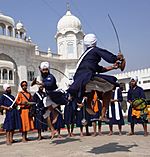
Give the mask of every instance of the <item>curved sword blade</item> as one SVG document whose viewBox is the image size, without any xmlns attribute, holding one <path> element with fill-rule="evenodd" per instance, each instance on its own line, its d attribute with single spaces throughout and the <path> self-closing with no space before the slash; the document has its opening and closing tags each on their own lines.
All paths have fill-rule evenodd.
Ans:
<svg viewBox="0 0 150 157">
<path fill-rule="evenodd" d="M 109 19 L 115 31 L 115 32 L 117 39 L 118 44 L 119 52 L 121 52 L 121 50 L 119 38 L 117 31 L 112 19 L 108 13 L 108 15 Z"/>
</svg>

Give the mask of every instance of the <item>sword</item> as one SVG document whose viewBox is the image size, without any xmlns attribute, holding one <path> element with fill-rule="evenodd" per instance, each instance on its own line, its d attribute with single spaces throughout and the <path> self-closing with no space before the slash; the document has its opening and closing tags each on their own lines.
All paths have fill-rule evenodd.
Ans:
<svg viewBox="0 0 150 157">
<path fill-rule="evenodd" d="M 114 24 L 112 19 L 108 13 L 108 15 L 109 19 L 114 29 L 117 40 L 118 44 L 118 48 L 119 50 L 118 57 L 119 55 L 121 59 L 120 60 L 118 63 L 118 67 L 122 70 L 120 71 L 124 71 L 126 65 L 126 61 L 125 58 L 124 58 L 122 53 L 121 52 L 121 48 L 118 34 L 117 30 Z"/>
<path fill-rule="evenodd" d="M 108 13 L 108 17 L 114 29 L 116 37 L 117 37 L 118 47 L 120 54 L 121 52 L 121 50 L 119 37 L 115 26 L 112 19 Z"/>
</svg>

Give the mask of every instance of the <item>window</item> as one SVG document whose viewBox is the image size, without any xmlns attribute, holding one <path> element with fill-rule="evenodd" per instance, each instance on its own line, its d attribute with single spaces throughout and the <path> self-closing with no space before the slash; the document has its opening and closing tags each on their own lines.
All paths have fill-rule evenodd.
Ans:
<svg viewBox="0 0 150 157">
<path fill-rule="evenodd" d="M 0 82 L 1 84 L 5 83 L 14 84 L 14 71 L 15 67 L 14 69 L 14 63 L 11 62 L 7 60 L 0 60 Z"/>
<path fill-rule="evenodd" d="M 12 36 L 12 27 L 10 25 L 8 28 L 8 36 Z"/>
<path fill-rule="evenodd" d="M 72 54 L 74 51 L 73 46 L 73 42 L 72 44 L 71 42 L 67 44 L 67 50 L 68 54 Z"/>
<path fill-rule="evenodd" d="M 2 76 L 4 80 L 7 80 L 8 79 L 7 70 L 8 69 L 3 69 L 3 71 Z"/>
<path fill-rule="evenodd" d="M 33 81 L 35 77 L 34 76 L 34 71 L 28 71 L 27 73 L 28 77 L 27 75 L 28 79 L 28 81 Z"/>
<path fill-rule="evenodd" d="M 0 35 L 4 35 L 5 33 L 5 25 L 2 23 L 0 23 Z"/>
<path fill-rule="evenodd" d="M 64 46 L 63 43 L 60 43 L 59 48 L 59 53 L 62 54 L 63 54 L 64 50 Z"/>
<path fill-rule="evenodd" d="M 13 75 L 12 70 L 9 70 L 9 80 L 13 80 Z"/>
<path fill-rule="evenodd" d="M 147 80 L 143 81 L 143 84 L 148 83 L 150 83 L 150 80 Z"/>
</svg>

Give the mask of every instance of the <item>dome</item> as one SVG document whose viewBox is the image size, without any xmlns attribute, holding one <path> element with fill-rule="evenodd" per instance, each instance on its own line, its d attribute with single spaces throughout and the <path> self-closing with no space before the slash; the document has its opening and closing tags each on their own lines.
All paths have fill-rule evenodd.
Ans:
<svg viewBox="0 0 150 157">
<path fill-rule="evenodd" d="M 81 27 L 81 23 L 79 19 L 78 18 L 71 14 L 70 10 L 68 10 L 64 16 L 58 21 L 57 27 L 57 31 L 60 32 L 70 30 L 75 30 L 80 31 L 82 26 Z"/>
<path fill-rule="evenodd" d="M 8 23 L 13 26 L 15 25 L 14 19 L 8 16 L 4 15 L 0 12 L 0 22 Z"/>
<path fill-rule="evenodd" d="M 23 28 L 24 27 L 22 23 L 20 21 L 16 24 L 16 28 L 19 29 Z"/>
<path fill-rule="evenodd" d="M 25 33 L 26 31 L 26 30 L 23 24 L 19 21 L 16 25 L 16 30 L 20 32 Z"/>
<path fill-rule="evenodd" d="M 16 29 L 19 30 L 25 27 L 23 25 L 20 21 L 16 24 Z"/>
</svg>

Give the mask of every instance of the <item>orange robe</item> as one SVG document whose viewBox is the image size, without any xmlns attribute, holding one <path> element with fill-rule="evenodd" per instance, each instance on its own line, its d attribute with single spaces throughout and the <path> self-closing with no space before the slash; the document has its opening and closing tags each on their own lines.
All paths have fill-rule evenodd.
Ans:
<svg viewBox="0 0 150 157">
<path fill-rule="evenodd" d="M 98 112 L 99 111 L 98 102 L 97 98 L 98 100 L 98 98 L 96 90 L 93 97 L 93 104 L 94 102 L 93 108 L 94 112 Z"/>
<path fill-rule="evenodd" d="M 16 102 L 20 107 L 21 117 L 22 124 L 22 128 L 21 131 L 23 132 L 28 131 L 34 129 L 34 125 L 33 118 L 32 119 L 29 115 L 29 108 L 27 108 L 25 104 L 22 103 L 27 102 L 29 101 L 25 98 L 25 97 L 24 95 L 26 95 L 27 98 L 30 99 L 31 95 L 29 92 L 22 91 L 18 93 L 18 96 Z M 24 92 L 24 94 L 23 96 L 22 92 L 23 94 Z"/>
</svg>

